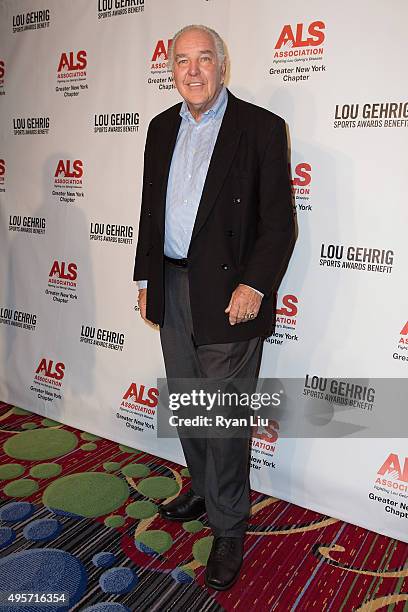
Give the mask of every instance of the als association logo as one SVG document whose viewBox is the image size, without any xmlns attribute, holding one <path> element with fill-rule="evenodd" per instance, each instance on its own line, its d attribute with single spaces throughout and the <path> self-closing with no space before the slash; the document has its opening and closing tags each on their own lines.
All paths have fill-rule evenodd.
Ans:
<svg viewBox="0 0 408 612">
<path fill-rule="evenodd" d="M 404 353 L 404 351 L 408 351 L 408 320 L 402 327 L 399 333 L 399 338 L 397 348 L 401 352 L 394 351 L 393 355 L 393 359 L 395 360 L 404 362 L 408 365 L 408 353 Z"/>
<path fill-rule="evenodd" d="M 69 160 L 59 160 L 54 175 L 54 182 L 55 186 L 61 186 L 59 185 L 82 187 L 84 169 L 83 168 L 83 162 L 78 159 L 73 160 L 67 159 Z"/>
<path fill-rule="evenodd" d="M 306 162 L 299 162 L 294 169 L 294 175 L 292 179 L 292 188 L 296 209 L 300 211 L 312 211 L 311 196 L 312 172 L 312 166 Z"/>
<path fill-rule="evenodd" d="M 147 83 L 159 91 L 174 90 L 175 88 L 173 75 L 168 65 L 169 52 L 172 44 L 172 39 L 159 39 L 155 44 L 153 52 L 150 61 L 150 75 L 148 78 Z"/>
<path fill-rule="evenodd" d="M 76 293 L 77 289 L 78 268 L 76 263 L 54 260 L 51 266 L 48 279 L 48 287 L 45 291 L 46 295 L 52 296 L 52 301 L 60 303 L 66 303 L 77 300 L 78 297 Z"/>
<path fill-rule="evenodd" d="M 139 14 L 144 11 L 145 0 L 98 0 L 97 6 L 98 10 L 98 19 L 103 19 L 126 15 Z"/>
<path fill-rule="evenodd" d="M 298 319 L 297 319 L 299 311 L 299 300 L 297 296 L 293 294 L 286 294 L 280 297 L 278 293 L 277 301 L 276 318 L 275 332 L 265 340 L 271 344 L 281 345 L 285 342 L 299 342 L 299 336 L 296 330 Z"/>
<path fill-rule="evenodd" d="M 6 172 L 6 162 L 4 159 L 0 159 L 0 193 L 4 193 L 5 192 Z"/>
<path fill-rule="evenodd" d="M 33 383 L 30 387 L 30 391 L 35 392 L 38 398 L 47 401 L 53 401 L 57 399 L 62 399 L 61 391 L 65 374 L 65 363 L 44 357 L 42 357 L 39 361 L 34 373 Z"/>
<path fill-rule="evenodd" d="M 255 471 L 262 471 L 262 469 L 275 469 L 276 467 L 275 461 L 268 459 L 274 456 L 279 436 L 279 423 L 275 420 L 268 420 L 268 425 L 264 426 L 255 426 L 252 428 L 251 449 L 251 468 Z"/>
<path fill-rule="evenodd" d="M 376 476 L 375 484 L 380 487 L 384 487 L 389 492 L 393 492 L 405 494 L 399 496 L 408 497 L 408 457 L 404 458 L 395 453 L 390 453 L 389 455 L 379 469 Z"/>
<path fill-rule="evenodd" d="M 143 384 L 137 384 L 132 382 L 122 397 L 119 409 L 116 413 L 116 418 L 124 423 L 126 428 L 129 428 L 139 432 L 143 432 L 147 430 L 154 430 L 155 426 L 154 421 L 159 398 L 159 390 L 155 387 L 148 387 Z"/>
<path fill-rule="evenodd" d="M 61 382 L 64 376 L 65 367 L 64 363 L 60 362 L 55 363 L 51 360 L 47 360 L 46 358 L 42 358 L 40 361 L 36 371 L 35 379 L 42 379 L 49 383 L 54 385 L 60 387 L 62 383 Z"/>
<path fill-rule="evenodd" d="M 380 494 L 373 493 L 371 490 L 368 495 L 370 501 L 381 507 L 386 514 L 388 518 L 395 517 L 402 529 L 401 520 L 408 519 L 408 487 L 408 457 L 394 453 L 390 453 L 378 470 L 372 487 Z"/>
<path fill-rule="evenodd" d="M 4 85 L 5 81 L 5 61 L 1 59 L 0 60 L 0 96 L 5 95 Z"/>
<path fill-rule="evenodd" d="M 87 54 L 86 50 L 80 50 L 78 51 L 65 51 L 60 54 L 57 69 L 57 83 L 55 91 L 67 98 L 76 97 L 82 92 L 88 89 L 88 84 L 86 83 L 87 73 Z"/>
<path fill-rule="evenodd" d="M 319 19 L 310 23 L 285 24 L 282 28 L 276 42 L 273 54 L 273 64 L 276 66 L 285 66 L 278 68 L 270 68 L 269 74 L 278 77 L 284 82 L 296 83 L 308 81 L 312 75 L 327 71 L 324 64 L 317 65 L 316 62 L 322 62 L 324 54 L 325 31 L 326 27 L 324 22 Z"/>
<path fill-rule="evenodd" d="M 339 268 L 360 271 L 388 274 L 392 273 L 394 261 L 394 251 L 389 249 L 355 246 L 349 246 L 329 244 L 322 243 L 320 250 L 320 265 L 328 269 Z"/>
<path fill-rule="evenodd" d="M 51 195 L 57 197 L 57 201 L 64 204 L 69 204 L 76 203 L 78 199 L 84 198 L 83 184 L 84 176 L 84 164 L 82 160 L 78 159 L 60 159 L 58 162 L 54 172 L 54 188 Z"/>
</svg>

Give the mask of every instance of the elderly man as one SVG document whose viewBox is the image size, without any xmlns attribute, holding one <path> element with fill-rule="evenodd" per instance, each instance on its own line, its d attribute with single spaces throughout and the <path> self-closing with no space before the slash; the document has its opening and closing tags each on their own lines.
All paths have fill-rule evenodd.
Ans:
<svg viewBox="0 0 408 612">
<path fill-rule="evenodd" d="M 174 35 L 170 59 L 176 88 L 184 100 L 155 117 L 149 125 L 145 149 L 142 206 L 133 279 L 139 283 L 139 305 L 142 318 L 159 326 L 167 378 L 257 380 L 264 338 L 272 333 L 274 322 L 274 297 L 294 243 L 294 224 L 287 156 L 285 121 L 271 112 L 236 98 L 225 88 L 226 60 L 224 45 L 219 35 L 207 26 L 190 25 Z M 238 577 L 243 557 L 243 542 L 249 515 L 249 436 L 180 438 L 192 481 L 191 489 L 160 509 L 161 517 L 171 520 L 190 521 L 206 512 L 215 537 L 206 569 L 206 585 L 219 590 L 228 589 Z"/>
</svg>

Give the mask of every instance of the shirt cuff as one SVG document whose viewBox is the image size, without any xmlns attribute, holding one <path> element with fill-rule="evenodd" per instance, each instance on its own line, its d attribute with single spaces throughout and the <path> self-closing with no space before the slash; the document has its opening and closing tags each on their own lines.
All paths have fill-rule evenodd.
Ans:
<svg viewBox="0 0 408 612">
<path fill-rule="evenodd" d="M 140 281 L 136 281 L 138 285 L 138 288 L 139 290 L 147 288 L 148 282 L 147 280 L 138 280 Z"/>
<path fill-rule="evenodd" d="M 246 286 L 252 289 L 259 295 L 263 298 L 264 296 L 264 294 L 256 289 L 252 287 L 249 285 L 244 284 L 240 283 L 244 286 Z"/>
</svg>

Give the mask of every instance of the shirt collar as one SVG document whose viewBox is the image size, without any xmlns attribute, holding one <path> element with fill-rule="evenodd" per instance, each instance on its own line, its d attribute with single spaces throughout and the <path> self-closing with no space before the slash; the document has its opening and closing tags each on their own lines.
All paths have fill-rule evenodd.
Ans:
<svg viewBox="0 0 408 612">
<path fill-rule="evenodd" d="M 223 86 L 214 104 L 211 108 L 204 112 L 203 117 L 215 117 L 224 110 L 227 102 L 227 91 L 225 86 Z M 184 100 L 179 113 L 182 118 L 192 121 L 196 123 L 188 108 L 186 101 Z"/>
</svg>

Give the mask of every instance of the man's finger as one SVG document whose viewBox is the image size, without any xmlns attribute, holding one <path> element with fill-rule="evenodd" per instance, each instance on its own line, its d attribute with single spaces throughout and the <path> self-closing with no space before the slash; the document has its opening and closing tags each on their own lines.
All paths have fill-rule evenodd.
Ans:
<svg viewBox="0 0 408 612">
<path fill-rule="evenodd" d="M 231 296 L 231 298 L 227 307 L 224 312 L 227 313 L 229 313 L 232 305 L 233 298 Z"/>
<path fill-rule="evenodd" d="M 235 301 L 232 301 L 229 311 L 229 321 L 231 325 L 235 325 L 238 321 L 238 309 L 237 305 Z"/>
<path fill-rule="evenodd" d="M 246 303 L 244 302 L 239 301 L 238 304 L 237 322 L 240 323 L 244 322 L 245 318 L 246 308 Z"/>
<path fill-rule="evenodd" d="M 231 314 L 233 314 L 234 318 L 234 324 L 238 324 L 242 322 L 243 318 L 243 316 L 245 313 L 245 305 L 243 305 L 239 299 L 235 299 L 230 313 L 230 323 L 231 321 Z"/>
</svg>

